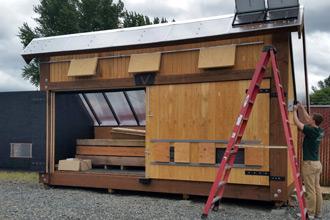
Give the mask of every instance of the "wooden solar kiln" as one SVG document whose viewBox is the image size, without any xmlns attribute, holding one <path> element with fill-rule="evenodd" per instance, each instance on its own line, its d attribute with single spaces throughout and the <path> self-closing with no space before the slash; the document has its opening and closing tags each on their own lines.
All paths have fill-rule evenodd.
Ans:
<svg viewBox="0 0 330 220">
<path fill-rule="evenodd" d="M 277 49 L 279 66 L 288 104 L 292 103 L 296 96 L 296 79 L 298 73 L 294 73 L 291 33 L 296 31 L 304 37 L 303 10 L 297 1 L 286 1 L 285 5 L 273 0 L 236 1 L 236 15 L 221 16 L 164 24 L 34 39 L 24 50 L 23 57 L 28 63 L 32 59 L 40 59 L 41 89 L 47 93 L 47 111 L 46 172 L 41 175 L 41 182 L 51 185 L 73 186 L 200 195 L 207 195 L 214 179 L 216 171 L 242 102 L 263 46 L 274 45 Z M 285 145 L 273 80 L 269 72 L 262 84 L 262 93 L 258 96 L 243 140 L 243 144 L 256 147 L 241 149 L 225 193 L 226 197 L 272 201 L 286 201 L 292 185 L 292 179 L 288 171 L 287 149 L 279 147 Z M 71 130 L 63 133 L 70 124 L 70 117 L 65 121 L 59 121 L 58 116 L 64 114 L 74 115 L 74 110 L 66 110 L 66 106 L 57 106 L 57 97 L 75 95 L 91 121 L 82 125 L 93 129 L 87 137 Z M 58 171 L 57 166 L 58 161 L 67 157 L 90 158 L 94 169 L 82 172 Z M 292 130 L 297 144 L 297 129 L 292 124 Z M 72 140 L 63 145 L 62 140 Z M 304 97 L 307 91 L 299 91 Z"/>
</svg>

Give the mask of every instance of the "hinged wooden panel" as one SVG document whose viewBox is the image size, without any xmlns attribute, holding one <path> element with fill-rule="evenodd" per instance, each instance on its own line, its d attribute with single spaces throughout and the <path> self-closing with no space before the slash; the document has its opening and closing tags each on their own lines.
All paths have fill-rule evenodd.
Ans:
<svg viewBox="0 0 330 220">
<path fill-rule="evenodd" d="M 202 69 L 211 68 L 228 67 L 233 66 L 235 65 L 236 45 L 228 45 L 224 46 L 212 47 L 204 48 L 200 49 L 199 58 L 198 68 Z"/>
<path fill-rule="evenodd" d="M 175 143 L 174 146 L 174 162 L 178 162 L 189 163 L 190 161 L 190 143 Z"/>
<path fill-rule="evenodd" d="M 134 73 L 153 72 L 158 72 L 160 67 L 161 54 L 160 52 L 156 52 L 156 53 L 135 54 L 132 54 L 130 58 L 129 66 L 128 71 L 130 73 Z"/>
<path fill-rule="evenodd" d="M 96 70 L 98 58 L 96 57 L 92 58 L 82 59 L 75 59 L 71 60 L 70 66 L 68 72 L 68 76 L 75 76 L 73 77 L 82 76 L 91 76 L 96 74 Z"/>
<path fill-rule="evenodd" d="M 169 162 L 170 160 L 169 156 L 169 152 L 170 144 L 168 143 L 155 143 L 157 144 L 153 144 L 152 148 L 151 157 L 153 162 Z"/>
<path fill-rule="evenodd" d="M 214 164 L 215 162 L 215 143 L 199 143 L 198 148 L 198 162 L 201 163 Z"/>
</svg>

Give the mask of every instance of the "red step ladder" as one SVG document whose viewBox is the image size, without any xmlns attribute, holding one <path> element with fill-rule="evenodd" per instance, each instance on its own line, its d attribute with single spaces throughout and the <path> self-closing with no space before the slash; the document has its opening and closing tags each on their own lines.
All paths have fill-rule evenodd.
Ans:
<svg viewBox="0 0 330 220">
<path fill-rule="evenodd" d="M 288 116 L 284 94 L 283 86 L 281 85 L 279 72 L 275 54 L 276 54 L 275 48 L 271 46 L 264 46 L 261 56 L 256 68 L 244 101 L 237 119 L 235 123 L 234 128 L 217 172 L 216 178 L 211 188 L 209 196 L 203 210 L 202 219 L 207 218 L 210 208 L 217 212 L 220 201 L 223 196 L 225 186 L 228 181 L 231 169 L 233 166 L 239 147 L 240 142 L 242 138 L 257 95 L 259 92 L 261 83 L 269 61 L 271 59 L 272 68 L 275 81 L 276 89 L 282 120 L 286 141 L 288 149 L 291 167 L 301 214 L 301 219 L 305 220 L 307 216 L 307 210 L 305 207 L 305 201 L 303 193 L 302 182 L 298 167 L 299 167 L 297 158 L 295 152 Z"/>
</svg>

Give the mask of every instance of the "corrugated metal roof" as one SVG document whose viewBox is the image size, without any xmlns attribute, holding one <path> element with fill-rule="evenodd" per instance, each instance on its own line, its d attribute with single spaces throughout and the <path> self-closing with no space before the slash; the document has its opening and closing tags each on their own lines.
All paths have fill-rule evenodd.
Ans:
<svg viewBox="0 0 330 220">
<path fill-rule="evenodd" d="M 137 27 L 102 31 L 74 34 L 58 36 L 33 39 L 30 43 L 24 50 L 22 55 L 27 61 L 33 57 L 43 54 L 87 50 L 136 45 L 157 43 L 200 38 L 219 36 L 239 33 L 259 31 L 262 30 L 269 30 L 287 27 L 294 27 L 302 25 L 303 8 L 301 7 L 298 19 L 277 21 L 239 26 L 232 27 L 232 23 L 234 15 L 219 16 L 193 20 Z"/>
</svg>

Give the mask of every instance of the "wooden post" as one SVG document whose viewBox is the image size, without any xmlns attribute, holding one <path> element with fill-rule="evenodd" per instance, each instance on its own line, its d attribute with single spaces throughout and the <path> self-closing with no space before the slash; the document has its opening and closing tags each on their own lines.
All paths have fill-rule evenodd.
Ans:
<svg viewBox="0 0 330 220">
<path fill-rule="evenodd" d="M 276 201 L 286 201 L 287 199 L 288 162 L 288 158 L 287 149 L 270 149 L 269 153 L 270 181 L 270 196 L 271 200 Z M 289 72 L 288 74 L 289 66 L 288 67 L 289 59 L 289 39 L 290 33 L 277 33 L 273 35 L 273 44 L 277 51 L 277 55 L 276 53 L 280 74 L 281 82 L 284 88 L 285 93 L 288 94 L 288 82 Z M 270 137 L 269 141 L 271 145 L 277 145 L 279 146 L 286 145 L 285 137 L 282 123 L 280 109 L 279 109 L 277 96 L 271 96 L 270 103 L 270 132 L 269 130 Z M 272 76 L 271 83 L 271 93 L 276 92 L 276 90 L 273 77 Z M 272 177 L 284 177 L 284 180 L 272 180 L 271 176 Z M 287 103 L 287 96 L 286 101 Z"/>
</svg>

